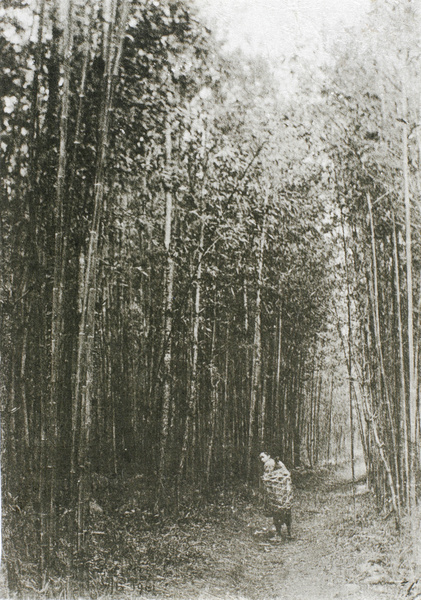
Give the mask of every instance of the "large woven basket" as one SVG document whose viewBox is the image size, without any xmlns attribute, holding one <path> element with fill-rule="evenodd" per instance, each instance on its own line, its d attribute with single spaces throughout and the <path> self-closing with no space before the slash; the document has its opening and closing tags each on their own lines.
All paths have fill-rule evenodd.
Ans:
<svg viewBox="0 0 421 600">
<path fill-rule="evenodd" d="M 269 508 L 273 510 L 282 509 L 287 509 L 291 508 L 293 499 L 293 494 L 291 478 L 289 472 L 285 469 L 275 469 L 271 471 L 263 474 L 262 479 L 266 502 Z"/>
</svg>

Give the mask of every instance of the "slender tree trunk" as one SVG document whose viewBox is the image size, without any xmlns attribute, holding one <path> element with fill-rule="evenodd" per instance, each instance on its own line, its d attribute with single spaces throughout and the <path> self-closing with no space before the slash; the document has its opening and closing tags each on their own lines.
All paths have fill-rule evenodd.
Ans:
<svg viewBox="0 0 421 600">
<path fill-rule="evenodd" d="M 261 399 L 262 388 L 261 375 L 262 350 L 261 341 L 261 298 L 263 278 L 264 252 L 266 236 L 266 214 L 268 202 L 268 196 L 266 193 L 263 206 L 263 218 L 259 246 L 257 270 L 257 287 L 255 313 L 254 335 L 252 363 L 251 394 L 249 421 L 248 442 L 247 465 L 247 475 L 250 480 L 251 475 L 255 436 L 255 428 L 256 410 Z"/>
<path fill-rule="evenodd" d="M 21 400 L 23 415 L 23 422 L 24 440 L 28 463 L 27 467 L 31 469 L 32 458 L 30 455 L 31 442 L 30 444 L 30 430 L 29 423 L 28 406 L 26 394 L 26 369 L 27 351 L 28 329 L 28 324 L 24 328 L 22 343 L 22 345 L 20 375 L 21 393 Z"/>
<path fill-rule="evenodd" d="M 201 294 L 202 261 L 204 242 L 204 221 L 202 217 L 200 225 L 200 235 L 198 253 L 198 263 L 195 286 L 195 292 L 192 339 L 191 379 L 190 379 L 189 396 L 186 419 L 185 423 L 179 470 L 179 477 L 181 478 L 188 450 L 188 446 L 190 438 L 190 430 L 195 411 L 198 386 L 198 361 L 199 339 L 200 316 Z"/>
<path fill-rule="evenodd" d="M 412 255 L 411 212 L 409 189 L 408 156 L 408 126 L 405 119 L 407 115 L 407 107 L 406 90 L 403 88 L 403 114 L 404 118 L 402 136 L 403 185 L 404 191 L 405 217 L 406 241 L 407 298 L 407 318 L 408 340 L 409 382 L 409 433 L 410 465 L 409 492 L 411 510 L 416 504 L 416 481 L 415 477 L 416 467 L 416 429 L 417 383 L 415 377 L 414 346 L 413 309 Z"/>
<path fill-rule="evenodd" d="M 373 414 L 368 405 L 366 398 L 364 398 L 365 411 L 369 419 L 370 419 L 371 427 L 376 445 L 378 451 L 385 471 L 392 502 L 392 508 L 396 515 L 398 515 L 398 502 L 396 496 L 395 488 L 392 471 L 386 454 L 384 450 L 384 444 L 381 439 L 378 430 L 377 424 Z"/>
<path fill-rule="evenodd" d="M 99 234 L 102 220 L 104 196 L 105 164 L 107 155 L 110 115 L 113 99 L 113 85 L 118 72 L 120 61 L 128 11 L 128 1 L 123 0 L 120 8 L 119 23 L 116 27 L 116 4 L 114 0 L 105 12 L 104 24 L 103 57 L 105 65 L 104 72 L 102 102 L 99 118 L 99 136 L 94 187 L 94 206 L 80 297 L 81 303 L 81 314 L 78 341 L 73 407 L 76 412 L 72 419 L 77 422 L 77 412 L 80 416 L 80 423 L 77 456 L 79 471 L 77 497 L 77 546 L 80 551 L 83 547 L 86 533 L 85 526 L 89 508 L 88 499 L 90 470 L 89 453 L 91 426 L 91 400 L 93 376 L 93 352 L 95 325 L 96 284 Z M 76 448 L 74 444 L 72 471 L 75 472 Z"/>
<path fill-rule="evenodd" d="M 64 297 L 65 262 L 63 246 L 66 234 L 64 230 L 64 200 L 67 159 L 68 123 L 70 100 L 70 87 L 71 67 L 70 62 L 72 49 L 73 27 L 73 1 L 69 0 L 63 33 L 63 44 L 62 49 L 63 61 L 63 80 L 61 96 L 60 134 L 56 194 L 54 210 L 55 243 L 54 250 L 54 261 L 51 326 L 51 363 L 49 412 L 50 494 L 49 527 L 49 543 L 51 552 L 56 536 L 56 492 L 58 432 L 58 402 L 62 399 L 59 387 L 59 382 L 62 365 L 63 304 Z M 60 9 L 57 5 L 56 12 Z"/>
<path fill-rule="evenodd" d="M 330 395 L 329 399 L 328 422 L 328 434 L 327 459 L 328 464 L 330 460 L 331 439 L 332 425 L 332 419 L 333 397 L 333 388 L 334 382 L 333 373 L 331 376 Z"/>
<path fill-rule="evenodd" d="M 230 334 L 230 324 L 228 321 L 226 329 L 225 352 L 224 388 L 223 401 L 223 419 L 222 442 L 223 477 L 223 486 L 226 490 L 227 474 L 227 464 L 229 469 L 231 469 L 232 461 L 232 439 L 230 439 L 231 429 L 229 426 L 231 414 L 229 409 L 230 405 L 228 393 L 229 369 Z"/>
<path fill-rule="evenodd" d="M 323 387 L 323 380 L 322 373 L 320 373 L 319 378 L 319 384 L 318 389 L 316 410 L 315 419 L 315 463 L 318 464 L 319 458 L 320 429 L 320 413 L 321 399 Z"/>
<path fill-rule="evenodd" d="M 410 476 L 410 458 L 408 438 L 407 415 L 406 387 L 405 374 L 403 334 L 401 311 L 401 300 L 399 265 L 397 244 L 396 227 L 395 218 L 393 214 L 393 250 L 395 277 L 396 297 L 396 307 L 398 326 L 399 350 L 400 395 L 401 399 L 401 405 L 400 416 L 403 438 L 403 453 L 404 473 L 405 497 L 408 511 L 410 509 L 410 492 L 409 488 Z"/>
<path fill-rule="evenodd" d="M 304 408 L 304 403 L 301 394 L 306 361 L 306 354 L 300 352 L 297 358 L 296 371 L 293 381 L 293 400 L 292 405 L 289 405 L 289 413 L 288 417 L 290 421 L 290 439 L 291 451 L 290 453 L 291 461 L 296 468 L 300 465 L 301 457 L 301 441 L 303 437 L 303 426 L 304 420 L 303 416 Z"/>
<path fill-rule="evenodd" d="M 350 441 L 351 463 L 352 484 L 353 498 L 353 505 L 354 523 L 356 518 L 355 476 L 355 462 L 354 439 L 354 429 L 353 406 L 352 398 L 353 384 L 352 359 L 352 353 L 353 335 L 352 326 L 351 303 L 351 297 L 348 255 L 348 247 L 346 241 L 344 224 L 342 212 L 341 213 L 342 234 L 345 262 L 345 269 L 347 296 L 347 315 L 348 337 L 348 358 L 347 362 L 348 374 L 349 411 L 350 419 Z"/>
<path fill-rule="evenodd" d="M 308 422 L 307 445 L 308 459 L 311 467 L 315 466 L 314 465 L 313 438 L 314 420 L 314 398 L 315 374 L 314 355 L 313 360 L 311 377 L 310 390 L 310 406 Z"/>
<path fill-rule="evenodd" d="M 199 237 L 199 241 L 197 253 L 197 266 L 194 290 L 194 308 L 192 334 L 192 344 L 191 373 L 189 391 L 189 395 L 184 430 L 179 469 L 179 488 L 188 451 L 189 439 L 192 444 L 190 432 L 194 419 L 194 415 L 196 407 L 198 388 L 198 361 L 200 320 L 202 275 L 202 263 L 204 251 L 204 239 L 205 227 L 203 199 L 203 188 L 200 192 L 199 209 L 200 226 Z M 206 149 L 206 137 L 203 133 L 202 145 L 203 155 L 205 155 Z"/>
<path fill-rule="evenodd" d="M 212 329 L 212 335 L 209 370 L 210 368 L 211 400 L 210 430 L 206 455 L 206 480 L 207 488 L 209 488 L 210 479 L 211 475 L 216 433 L 218 409 L 218 387 L 217 370 L 215 353 L 217 320 L 215 312 Z"/>
<path fill-rule="evenodd" d="M 398 522 L 400 519 L 400 505 L 399 482 L 399 464 L 397 440 L 390 397 L 389 387 L 385 371 L 383 355 L 380 324 L 379 305 L 378 279 L 377 272 L 377 261 L 375 235 L 371 201 L 370 195 L 368 191 L 367 196 L 367 201 L 369 213 L 371 235 L 372 257 L 372 261 L 373 269 L 372 273 L 373 283 L 373 292 L 372 296 L 373 308 L 373 315 L 375 336 L 375 340 L 377 351 L 386 404 L 392 442 L 392 446 L 391 450 L 396 474 L 395 480 L 396 488 L 397 509 L 398 511 L 397 516 Z"/>
<path fill-rule="evenodd" d="M 258 417 L 259 425 L 259 434 L 258 438 L 260 447 L 261 449 L 266 441 L 266 414 L 267 408 L 266 403 L 267 405 L 266 398 L 266 381 L 267 381 L 265 376 L 263 375 L 261 385 L 261 400 L 259 413 Z"/>
<path fill-rule="evenodd" d="M 243 284 L 243 298 L 244 320 L 244 338 L 245 342 L 244 359 L 244 374 L 242 390 L 242 394 L 248 401 L 251 397 L 250 374 L 250 352 L 249 343 L 250 327 L 249 310 L 248 287 L 248 281 L 247 277 L 244 277 Z M 244 421 L 244 426 L 242 429 L 245 436 L 247 435 L 250 413 L 250 411 L 243 410 L 241 406 L 240 408 L 241 414 Z M 247 470 L 248 459 L 246 455 L 245 465 Z"/>
<path fill-rule="evenodd" d="M 397 516 L 398 514 L 398 501 L 396 495 L 395 486 L 392 472 L 388 458 L 385 452 L 385 445 L 380 436 L 377 423 L 372 410 L 369 405 L 365 394 L 362 394 L 362 401 L 358 399 L 359 404 L 363 407 L 363 411 L 366 419 L 371 425 L 371 429 L 378 452 L 386 474 L 387 483 L 389 488 L 393 510 Z M 338 330 L 341 341 L 342 347 L 347 363 L 349 363 L 349 357 L 346 349 L 341 330 L 339 320 L 338 322 Z M 350 379 L 352 386 L 352 392 L 357 398 L 357 392 L 353 383 L 353 379 Z"/>
<path fill-rule="evenodd" d="M 285 424 L 283 420 L 282 409 L 281 382 L 282 350 L 282 307 L 280 307 L 279 311 L 277 327 L 277 346 L 275 370 L 275 376 L 273 386 L 274 427 L 275 427 L 274 433 L 275 443 L 279 450 L 281 457 L 284 453 L 284 430 Z"/>
<path fill-rule="evenodd" d="M 172 192 L 167 188 L 166 193 L 165 228 L 164 245 L 166 256 L 166 263 L 164 287 L 165 291 L 164 310 L 163 346 L 164 360 L 163 364 L 164 376 L 164 383 L 162 407 L 160 448 L 159 461 L 159 473 L 158 477 L 159 489 L 158 495 L 161 500 L 166 492 L 165 486 L 166 455 L 169 432 L 169 419 L 171 403 L 171 379 L 172 343 L 171 339 L 172 335 L 174 274 L 174 260 L 172 254 L 171 242 L 172 238 L 173 204 Z M 167 123 L 166 132 L 166 168 L 170 171 L 172 158 L 172 148 L 171 129 L 169 123 Z"/>
</svg>

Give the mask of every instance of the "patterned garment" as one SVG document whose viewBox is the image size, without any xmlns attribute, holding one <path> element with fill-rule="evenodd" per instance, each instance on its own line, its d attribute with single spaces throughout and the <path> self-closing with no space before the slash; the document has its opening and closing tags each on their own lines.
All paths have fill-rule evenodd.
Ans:
<svg viewBox="0 0 421 600">
<path fill-rule="evenodd" d="M 275 462 L 268 454 L 261 452 L 260 457 L 264 465 L 264 473 L 261 477 L 265 494 L 266 505 L 272 510 L 283 509 L 291 509 L 293 498 L 292 482 L 290 473 L 283 463 L 280 461 Z"/>
<path fill-rule="evenodd" d="M 291 477 L 289 472 L 281 462 L 282 467 L 275 466 L 273 470 L 265 472 L 262 477 L 263 486 L 267 502 L 270 507 L 274 509 L 286 509 L 291 508 L 293 500 L 293 494 Z"/>
</svg>

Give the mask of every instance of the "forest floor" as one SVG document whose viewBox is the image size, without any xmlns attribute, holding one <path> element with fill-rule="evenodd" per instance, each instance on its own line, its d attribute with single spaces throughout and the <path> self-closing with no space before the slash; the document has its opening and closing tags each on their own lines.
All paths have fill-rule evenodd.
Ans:
<svg viewBox="0 0 421 600">
<path fill-rule="evenodd" d="M 135 492 L 130 503 L 122 503 L 124 489 L 117 504 L 103 508 L 97 504 L 93 506 L 96 520 L 90 557 L 90 593 L 81 590 L 76 595 L 56 586 L 56 598 L 95 598 L 99 600 L 177 600 L 388 600 L 421 598 L 421 582 L 416 584 L 409 574 L 405 536 L 396 531 L 393 519 L 380 516 L 375 509 L 375 500 L 365 487 L 361 471 L 356 489 L 355 512 L 349 468 L 328 469 L 296 475 L 294 497 L 292 540 L 287 539 L 286 530 L 280 536 L 276 535 L 271 518 L 265 515 L 258 495 L 249 492 L 217 497 L 205 506 L 199 503 L 181 511 L 178 519 L 146 519 Z M 30 598 L 26 585 L 26 593 L 11 597 Z M 44 597 L 52 594 L 52 587 Z"/>
<path fill-rule="evenodd" d="M 394 600 L 400 597 L 416 597 L 415 585 L 409 592 L 410 584 L 407 580 L 406 563 L 401 539 L 390 520 L 381 518 L 375 513 L 374 501 L 361 482 L 357 487 L 355 510 L 355 521 L 352 489 L 347 468 L 333 473 L 315 474 L 302 486 L 296 488 L 292 540 L 287 540 L 286 531 L 280 536 L 276 536 L 271 519 L 251 505 L 231 506 L 231 518 L 213 519 L 197 528 L 193 523 L 181 526 L 201 557 L 200 565 L 191 565 L 189 570 L 182 569 L 168 581 L 155 582 L 156 588 L 147 598 L 254 600 L 328 600 L 332 599 L 351 600 Z"/>
</svg>

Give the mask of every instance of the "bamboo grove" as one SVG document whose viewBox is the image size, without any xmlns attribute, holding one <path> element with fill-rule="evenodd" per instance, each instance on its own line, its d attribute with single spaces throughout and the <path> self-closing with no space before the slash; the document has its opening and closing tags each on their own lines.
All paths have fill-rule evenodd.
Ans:
<svg viewBox="0 0 421 600">
<path fill-rule="evenodd" d="M 2 422 L 4 439 L 3 468 L 7 530 L 14 531 L 26 517 L 30 523 L 21 542 L 5 538 L 9 584 L 18 579 L 17 554 L 39 556 L 40 586 L 52 569 L 64 570 L 83 554 L 88 536 L 92 478 L 144 476 L 154 483 L 157 508 L 172 504 L 187 483 L 201 489 L 254 479 L 256 459 L 263 445 L 292 465 L 300 463 L 306 381 L 314 363 L 328 305 L 331 252 L 323 236 L 323 207 L 317 198 L 320 167 L 297 168 L 308 147 L 277 118 L 277 100 L 268 70 L 263 65 L 223 59 L 216 51 L 210 34 L 182 3 L 106 1 L 56 3 L 42 0 L 26 7 L 9 2 L 7 27 L 15 29 L 17 39 L 2 38 L 3 85 L 8 99 L 3 103 L 2 222 L 2 378 L 5 391 Z M 34 10 L 33 28 L 27 36 L 20 21 L 29 10 Z"/>
<path fill-rule="evenodd" d="M 372 483 L 382 504 L 390 506 L 399 521 L 402 510 L 415 505 L 415 476 L 419 468 L 418 348 L 419 344 L 418 259 L 409 201 L 419 192 L 418 138 L 412 134 L 419 108 L 405 91 L 398 100 L 376 66 L 352 62 L 344 49 L 338 71 L 326 73 L 322 84 L 303 82 L 303 103 L 280 100 L 274 75 L 263 61 L 223 55 L 191 4 L 145 0 L 40 0 L 24 3 L 8 0 L 1 28 L 2 99 L 1 278 L 2 465 L 5 531 L 26 530 L 21 537 L 4 534 L 9 586 L 18 588 L 19 560 L 36 561 L 40 588 L 52 572 L 72 572 L 73 561 L 81 565 L 90 534 L 91 491 L 98 477 L 111 482 L 139 476 L 152 487 L 156 511 L 172 510 L 189 485 L 204 495 L 216 487 L 256 481 L 257 456 L 264 448 L 292 467 L 336 458 L 345 446 L 348 408 L 338 390 L 344 379 L 350 386 L 351 416 L 355 414 Z M 404 97 L 407 103 L 405 119 L 396 107 Z"/>
<path fill-rule="evenodd" d="M 371 485 L 375 489 L 380 507 L 389 515 L 393 515 L 399 528 L 403 514 L 411 514 L 414 534 L 419 526 L 416 516 L 421 456 L 420 450 L 419 355 L 420 333 L 419 216 L 421 139 L 419 128 L 420 116 L 419 93 L 420 66 L 418 50 L 419 3 L 387 4 L 372 11 L 367 25 L 372 33 L 361 32 L 357 44 L 348 41 L 336 68 L 329 75 L 330 83 L 320 88 L 326 102 L 318 117 L 324 124 L 323 136 L 329 139 L 331 186 L 336 199 L 338 245 L 342 244 L 343 281 L 347 282 L 343 292 L 348 314 L 338 319 L 344 356 L 348 365 L 351 403 L 354 407 Z M 326 119 L 327 110 L 334 116 L 329 124 Z"/>
</svg>

